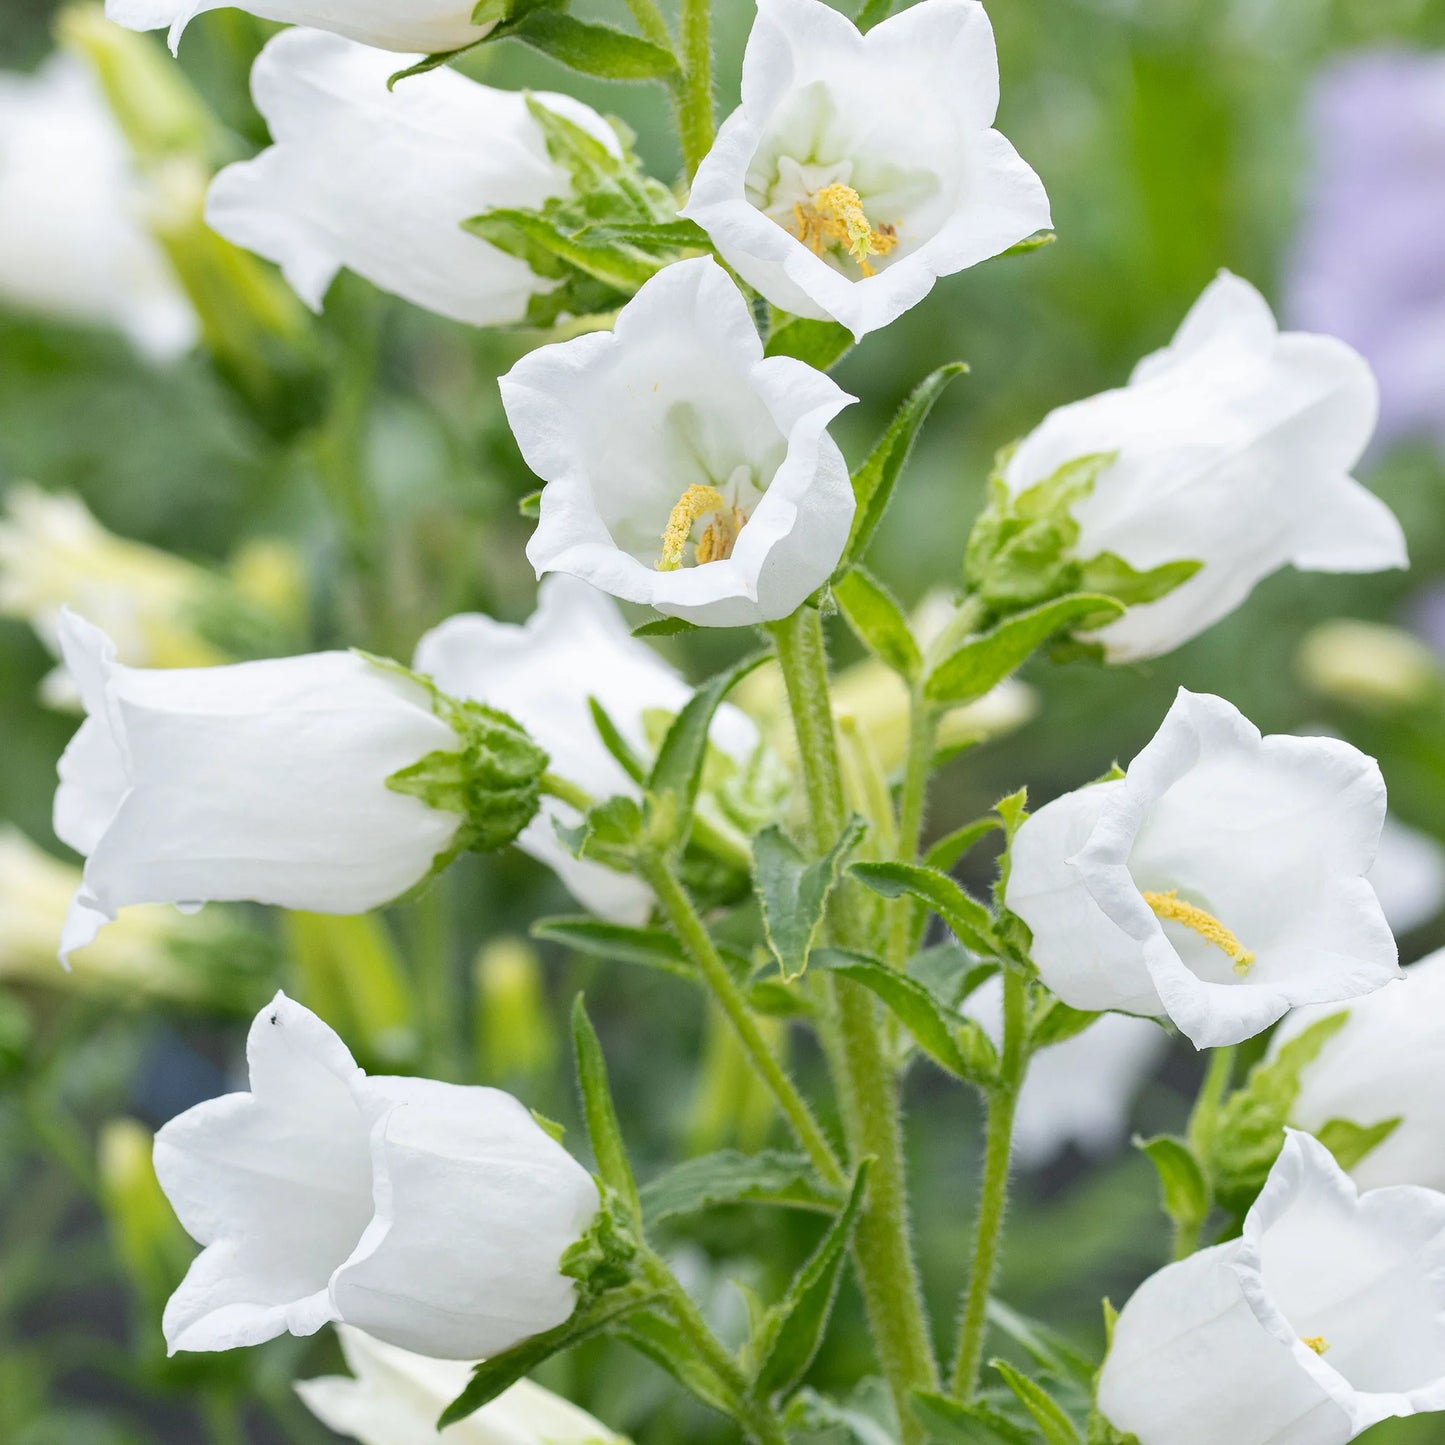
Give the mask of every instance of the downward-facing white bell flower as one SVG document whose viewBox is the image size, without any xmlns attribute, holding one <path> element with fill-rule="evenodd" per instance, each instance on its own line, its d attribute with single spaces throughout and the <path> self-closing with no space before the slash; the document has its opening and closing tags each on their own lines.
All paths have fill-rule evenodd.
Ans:
<svg viewBox="0 0 1445 1445">
<path fill-rule="evenodd" d="M 1026 820 L 1013 842 L 1006 902 L 1033 932 L 1032 956 L 1045 983 L 1072 1007 L 1168 1017 L 1200 1048 L 1236 1043 L 1258 1033 L 1297 1005 L 1350 999 L 1371 992 L 1398 976 L 1396 944 L 1367 875 L 1374 861 L 1386 807 L 1385 787 L 1376 761 L 1334 738 L 1262 735 L 1224 699 L 1181 692 L 1155 737 L 1134 760 L 1124 778 L 1088 786 L 1057 799 Z"/>
<path fill-rule="evenodd" d="M 306 1405 L 329 1429 L 366 1445 L 452 1445 L 623 1445 L 622 1439 L 578 1407 L 527 1380 L 521 1380 L 478 1411 L 437 1435 L 436 1418 L 468 1385 L 472 1372 L 468 1364 L 423 1357 L 381 1342 L 344 1324 L 337 1329 L 344 1357 L 355 1378 L 331 1377 L 299 1382 L 295 1388 Z"/>
<path fill-rule="evenodd" d="M 1266 302 L 1249 283 L 1225 271 L 1205 290 L 1170 345 L 1140 362 L 1128 385 L 1055 410 L 1013 453 L 1002 474 L 1010 494 L 1018 495 L 1084 457 L 1113 456 L 1087 497 L 1071 509 L 1080 531 L 1074 551 L 1081 562 L 1111 553 L 1142 573 L 1179 560 L 1204 564 L 1194 576 L 1157 601 L 1136 606 L 1097 635 L 1114 662 L 1158 656 L 1200 633 L 1235 609 L 1261 580 L 1287 564 L 1309 571 L 1364 572 L 1407 566 L 1404 536 L 1391 511 L 1350 476 L 1372 436 L 1378 413 L 1378 389 L 1367 363 L 1345 343 L 1326 336 L 1280 332 Z"/>
<path fill-rule="evenodd" d="M 1048 201 L 1040 180 L 993 125 L 999 101 L 999 67 L 991 25 L 978 0 L 923 0 L 862 35 L 850 20 L 821 0 L 761 0 L 744 59 L 741 107 L 725 122 L 695 178 L 686 214 L 705 229 L 728 264 L 776 306 L 803 317 L 837 320 L 859 337 L 885 326 L 927 296 L 937 279 L 977 264 L 1051 224 Z"/>
<path fill-rule="evenodd" d="M 205 216 L 212 227 L 228 239 L 279 264 L 298 296 L 317 311 L 337 272 L 346 267 L 388 291 L 444 316 L 480 326 L 521 323 L 531 296 L 552 289 L 528 265 L 461 229 L 465 220 L 496 207 L 535 209 L 569 189 L 568 176 L 551 159 L 526 95 L 490 89 L 444 66 L 388 89 L 399 58 L 320 31 L 292 28 L 269 41 L 251 72 L 255 103 L 269 124 L 273 145 L 256 158 L 226 167 L 211 185 Z M 617 151 L 616 134 L 591 108 L 560 94 L 540 93 L 531 97 Z"/>
<path fill-rule="evenodd" d="M 61 759 L 54 820 L 57 835 L 88 859 L 62 940 L 62 956 L 88 943 L 119 908 L 138 903 L 249 900 L 313 912 L 362 913 L 391 901 L 419 882 L 456 845 L 467 818 L 389 786 L 390 778 L 430 758 L 460 753 L 465 739 L 437 713 L 425 687 L 356 654 L 337 652 L 222 667 L 150 671 L 122 666 L 105 634 L 67 611 L 61 622 L 61 645 L 89 716 Z"/>
<path fill-rule="evenodd" d="M 785 618 L 832 575 L 848 538 L 855 506 L 846 462 L 825 428 L 853 399 L 822 373 L 794 358 L 766 358 L 747 303 L 719 265 L 708 257 L 671 264 L 646 283 L 620 314 L 614 330 L 535 349 L 500 382 L 506 412 L 527 464 L 544 480 L 539 525 L 526 551 L 538 573 L 567 572 L 619 597 L 704 626 L 743 626 Z"/>
<path fill-rule="evenodd" d="M 1409 1183 L 1445 1191 L 1445 951 L 1439 951 L 1404 969 L 1404 980 L 1340 1008 L 1324 1005 L 1290 1014 L 1271 1041 L 1272 1052 L 1314 1023 L 1344 1012 L 1348 1019 L 1301 1072 L 1299 1092 L 1290 1113 L 1290 1122 L 1315 1134 L 1334 1119 L 1368 1127 L 1399 1119 L 1394 1131 L 1349 1171 L 1362 1189 Z"/>
<path fill-rule="evenodd" d="M 487 37 L 495 23 L 473 24 L 476 0 L 244 0 L 233 7 L 230 0 L 105 0 L 108 19 L 134 30 L 168 29 L 171 48 L 175 51 L 186 25 L 199 14 L 222 8 L 240 8 L 262 19 L 325 30 L 382 50 L 441 53 L 467 47 Z M 393 72 L 407 64 L 405 60 L 391 67 Z"/>
<path fill-rule="evenodd" d="M 89 68 L 80 60 L 62 52 L 51 57 L 32 75 L 0 74 L 0 303 L 61 321 L 117 328 L 150 359 L 167 360 L 184 353 L 197 338 L 197 320 L 162 252 L 146 227 L 147 194 L 129 149 Z"/>
<path fill-rule="evenodd" d="M 1412 1186 L 1376 1190 L 1361 1196 L 1322 1144 L 1293 1131 L 1239 1237 L 1171 1265 L 1145 1282 L 1119 1316 L 1098 1389 L 1098 1408 L 1115 1427 L 1149 1445 L 1341 1445 L 1383 1420 L 1445 1409 L 1445 1195 Z"/>
<path fill-rule="evenodd" d="M 248 1036 L 250 1090 L 203 1103 L 168 1123 L 155 1138 L 156 1175 L 185 1229 L 205 1248 L 167 1305 L 162 1326 L 171 1352 L 226 1350 L 345 1321 L 386 1342 L 438 1358 L 474 1361 L 563 1323 L 576 1307 L 576 1286 L 559 1268 L 564 1253 L 584 1235 L 600 1206 L 594 1181 L 513 1097 L 499 1091 L 411 1078 L 367 1077 L 339 1037 L 311 1012 L 280 993 L 257 1017 Z"/>
<path fill-rule="evenodd" d="M 597 699 L 632 748 L 644 757 L 651 751 L 645 721 L 648 711 L 679 712 L 692 694 L 686 683 L 646 642 L 633 637 L 616 604 L 605 594 L 577 579 L 558 574 L 542 579 L 536 613 L 521 627 L 476 614 L 452 617 L 421 639 L 414 661 L 417 671 L 431 677 L 446 694 L 504 708 L 524 725 L 552 757 L 552 770 L 597 798 L 636 793 L 637 788 L 604 746 L 590 713 L 589 699 Z M 645 921 L 653 905 L 653 893 L 639 879 L 573 856 L 557 835 L 555 822 L 577 823 L 576 811 L 555 798 L 547 798 L 539 815 L 519 837 L 518 846 L 551 869 L 585 908 L 613 921 L 637 925 Z M 713 743 L 742 765 L 758 744 L 757 730 L 741 710 L 726 704 L 718 711 L 711 734 Z"/>
</svg>

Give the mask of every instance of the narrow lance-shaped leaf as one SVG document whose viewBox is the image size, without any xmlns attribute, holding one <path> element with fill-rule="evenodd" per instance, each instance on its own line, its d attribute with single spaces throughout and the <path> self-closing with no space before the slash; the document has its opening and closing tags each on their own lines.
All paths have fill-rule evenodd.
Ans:
<svg viewBox="0 0 1445 1445">
<path fill-rule="evenodd" d="M 806 1156 L 770 1151 L 749 1155 L 730 1149 L 683 1162 L 641 1188 L 642 1214 L 649 1228 L 668 1219 L 726 1205 L 761 1204 L 833 1213 L 841 1206 L 838 1193 L 821 1184 Z"/>
<path fill-rule="evenodd" d="M 856 863 L 850 871 L 874 891 L 887 898 L 897 898 L 907 895 L 917 897 L 942 919 L 959 940 L 972 951 L 986 957 L 999 954 L 1000 946 L 994 931 L 994 920 L 988 909 L 947 875 L 925 866 L 895 862 Z"/>
<path fill-rule="evenodd" d="M 662 262 L 623 247 L 579 240 L 540 213 L 517 209 L 497 208 L 463 222 L 463 228 L 506 253 L 526 262 L 537 275 L 558 279 L 569 265 L 626 294 L 636 290 L 659 271 Z"/>
<path fill-rule="evenodd" d="M 1082 1437 L 1068 1415 L 1044 1389 L 1005 1361 L 993 1359 L 990 1366 L 998 1372 L 1036 1422 L 1045 1445 L 1083 1445 Z"/>
<path fill-rule="evenodd" d="M 844 863 L 866 833 L 867 823 L 855 815 L 849 820 L 835 845 L 821 858 L 810 862 L 777 825 L 763 829 L 754 841 L 754 878 L 767 938 L 785 981 L 793 981 L 805 971 L 811 950 L 824 921 L 828 900 L 837 883 Z"/>
<path fill-rule="evenodd" d="M 992 832 L 1003 830 L 1003 823 L 995 816 L 988 816 L 967 825 L 940 839 L 930 847 L 924 859 L 925 866 L 947 873 L 980 842 Z"/>
<path fill-rule="evenodd" d="M 616 1336 L 664 1370 L 683 1388 L 707 1406 L 725 1415 L 732 1415 L 736 1402 L 728 1388 L 699 1356 L 695 1346 L 669 1317 L 657 1311 L 639 1311 L 631 1314 L 615 1328 Z"/>
<path fill-rule="evenodd" d="M 574 1004 L 572 1024 L 578 1075 L 588 1132 L 603 1181 L 625 1201 L 634 1219 L 641 1219 L 641 1203 L 613 1102 L 606 1064 L 599 1041 L 586 1012 L 584 998 L 579 994 Z"/>
<path fill-rule="evenodd" d="M 666 80 L 678 70 L 677 58 L 668 49 L 609 26 L 579 20 L 551 8 L 535 10 L 506 32 L 563 64 L 582 73 L 610 80 Z"/>
<path fill-rule="evenodd" d="M 833 585 L 833 595 L 853 631 L 872 653 L 911 684 L 922 672 L 922 657 L 903 610 L 885 587 L 860 567 L 856 567 L 836 579 Z"/>
<path fill-rule="evenodd" d="M 929 1441 L 936 1445 L 1038 1445 L 1034 1433 L 980 1402 L 963 1403 L 934 1392 L 915 1392 L 912 1401 L 913 1415 L 927 1428 Z"/>
<path fill-rule="evenodd" d="M 1022 1314 L 995 1297 L 990 1299 L 987 1308 L 987 1317 L 990 1324 L 1020 1346 L 1042 1367 L 1061 1381 L 1068 1380 L 1091 1393 L 1098 1365 L 1050 1327 Z"/>
<path fill-rule="evenodd" d="M 667 930 L 615 924 L 584 915 L 541 919 L 532 926 L 531 936 L 539 940 L 555 942 L 590 956 L 657 969 L 691 981 L 696 980 L 696 971 L 676 937 Z"/>
<path fill-rule="evenodd" d="M 591 716 L 600 738 L 610 754 L 632 781 L 641 786 L 647 777 L 647 767 L 618 728 L 600 701 L 594 697 L 589 697 L 588 703 Z"/>
<path fill-rule="evenodd" d="M 1199 1163 L 1185 1141 L 1174 1136 L 1161 1135 L 1150 1139 L 1135 1139 L 1135 1146 L 1149 1157 L 1158 1175 L 1162 1208 L 1181 1231 L 1198 1231 L 1208 1216 L 1211 1206 L 1211 1191 Z"/>
</svg>

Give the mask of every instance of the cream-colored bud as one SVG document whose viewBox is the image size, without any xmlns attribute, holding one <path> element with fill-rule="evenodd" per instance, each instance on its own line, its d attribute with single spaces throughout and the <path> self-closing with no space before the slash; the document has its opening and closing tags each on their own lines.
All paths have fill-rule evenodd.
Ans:
<svg viewBox="0 0 1445 1445">
<path fill-rule="evenodd" d="M 1305 684 L 1324 697 L 1368 708 L 1401 709 L 1421 705 L 1441 697 L 1442 675 L 1439 659 L 1427 645 L 1409 633 L 1394 627 L 1348 619 L 1337 619 L 1319 625 L 1306 636 L 1298 656 L 1298 670 Z"/>
</svg>

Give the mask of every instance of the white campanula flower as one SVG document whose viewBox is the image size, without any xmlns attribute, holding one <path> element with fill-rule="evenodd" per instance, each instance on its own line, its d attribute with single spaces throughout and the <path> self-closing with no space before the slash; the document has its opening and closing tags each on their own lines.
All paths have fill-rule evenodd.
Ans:
<svg viewBox="0 0 1445 1445">
<path fill-rule="evenodd" d="M 1150 1445 L 1343 1445 L 1382 1420 L 1445 1409 L 1445 1195 L 1413 1186 L 1359 1193 L 1323 1145 L 1293 1130 L 1245 1224 L 1242 1236 L 1169 1266 L 1146 1281 L 1119 1316 L 1098 1389 L 1098 1408 L 1115 1427 Z"/>
<path fill-rule="evenodd" d="M 169 360 L 187 351 L 197 337 L 197 320 L 160 248 L 146 227 L 147 193 L 126 142 L 111 115 L 99 85 L 84 62 L 64 53 L 52 56 L 32 75 L 0 74 L 0 304 L 65 322 L 117 328 L 151 360 Z"/>
<path fill-rule="evenodd" d="M 1050 224 L 1048 200 L 1038 178 L 993 125 L 999 101 L 999 67 L 991 25 L 978 0 L 922 0 L 863 35 L 851 21 L 821 0 L 761 0 L 744 59 L 741 106 L 725 123 L 697 174 L 685 214 L 704 227 L 726 262 L 776 306 L 803 317 L 837 320 L 859 337 L 885 326 L 923 299 L 939 279 L 996 255 Z"/>
<path fill-rule="evenodd" d="M 1439 951 L 1405 969 L 1402 981 L 1343 1007 L 1320 1006 L 1290 1014 L 1270 1043 L 1273 1050 L 1316 1022 L 1344 1012 L 1348 1019 L 1300 1074 L 1300 1089 L 1291 1111 L 1291 1123 L 1315 1133 L 1335 1119 L 1369 1127 L 1399 1118 L 1396 1129 L 1352 1168 L 1351 1174 L 1362 1189 L 1407 1183 L 1445 1190 L 1445 951 Z"/>
<path fill-rule="evenodd" d="M 645 642 L 633 637 L 616 604 L 606 594 L 574 578 L 558 574 L 542 579 L 536 613 L 521 627 L 476 614 L 452 617 L 421 639 L 414 660 L 417 671 L 428 676 L 448 695 L 503 707 L 518 719 L 550 754 L 554 771 L 598 799 L 638 790 L 604 745 L 590 713 L 589 698 L 598 701 L 639 756 L 650 755 L 646 716 L 651 710 L 676 714 L 692 695 L 684 679 Z M 576 823 L 575 809 L 548 797 L 540 814 L 518 839 L 518 846 L 552 870 L 581 904 L 606 919 L 636 925 L 645 921 L 654 905 L 651 890 L 637 878 L 573 856 L 557 835 L 555 822 Z M 755 727 L 741 711 L 727 703 L 718 711 L 711 734 L 713 743 L 742 765 L 759 743 Z"/>
<path fill-rule="evenodd" d="M 475 0 L 365 0 L 246 0 L 236 6 L 262 19 L 325 30 L 382 50 L 441 53 L 469 46 L 487 37 L 494 24 L 474 25 Z M 105 0 L 108 19 L 134 30 L 168 29 L 171 48 L 176 50 L 183 30 L 195 16 L 215 9 L 230 8 L 230 0 Z M 409 63 L 404 60 L 392 66 L 392 73 Z"/>
<path fill-rule="evenodd" d="M 435 1423 L 444 1408 L 460 1395 L 471 1379 L 471 1365 L 423 1357 L 377 1340 L 344 1324 L 336 1329 L 345 1359 L 355 1378 L 331 1377 L 299 1382 L 295 1388 L 306 1405 L 330 1430 L 366 1445 L 433 1445 L 439 1439 L 446 1445 L 622 1445 L 622 1439 L 575 1405 L 527 1380 L 521 1380 L 475 1413 L 438 1434 Z"/>
<path fill-rule="evenodd" d="M 585 1234 L 600 1205 L 591 1176 L 512 1097 L 497 1090 L 411 1078 L 368 1077 L 336 1034 L 312 1012 L 280 994 L 257 1017 L 247 1039 L 251 1090 L 202 1103 L 167 1124 L 155 1138 L 156 1174 L 181 1223 L 204 1248 L 166 1308 L 163 1327 L 171 1352 L 227 1350 L 289 1333 L 309 1336 L 330 1322 L 347 1322 L 386 1342 L 438 1358 L 476 1360 L 565 1322 L 575 1307 L 576 1287 L 559 1269 L 563 1254 Z"/>
<path fill-rule="evenodd" d="M 1230 703 L 1183 690 L 1158 731 L 1121 779 L 1084 787 L 1045 806 L 1025 822 L 1013 841 L 1006 905 L 1033 930 L 1032 956 L 1045 983 L 1072 1007 L 1168 1017 L 1200 1048 L 1236 1043 L 1260 1032 L 1296 1005 L 1344 1000 L 1371 992 L 1398 976 L 1396 944 L 1369 879 L 1385 815 L 1386 790 L 1376 762 L 1342 741 L 1320 737 L 1262 736 Z"/>
<path fill-rule="evenodd" d="M 1082 562 L 1110 553 L 1142 573 L 1178 561 L 1202 562 L 1201 571 L 1157 601 L 1136 606 L 1097 635 L 1113 662 L 1158 656 L 1204 631 L 1237 607 L 1260 580 L 1288 564 L 1310 571 L 1367 572 L 1407 565 L 1403 533 L 1390 510 L 1350 475 L 1372 436 L 1378 411 L 1378 390 L 1367 363 L 1345 343 L 1329 337 L 1279 331 L 1267 303 L 1249 283 L 1225 272 L 1205 290 L 1169 346 L 1140 362 L 1128 385 L 1057 409 L 1011 454 L 1002 476 L 1010 493 L 1017 496 L 1084 457 L 1113 456 L 1087 497 L 1071 509 L 1080 531 L 1074 551 Z"/>
<path fill-rule="evenodd" d="M 1126 1138 L 1134 1102 L 1168 1050 L 1168 1035 L 1155 1023 L 1119 1014 L 1105 1014 L 1082 1033 L 1034 1053 L 1016 1104 L 1014 1128 L 1014 1157 L 1024 1169 L 1037 1169 L 1049 1164 L 1071 1145 L 1092 1158 L 1115 1151 Z M 967 997 L 963 1012 L 980 1023 L 997 1045 L 1002 1039 L 1002 980 L 995 975 Z"/>
<path fill-rule="evenodd" d="M 568 189 L 568 177 L 551 159 L 525 94 L 492 90 L 445 66 L 388 88 L 399 58 L 317 30 L 289 29 L 268 42 L 251 72 L 254 101 L 270 126 L 273 144 L 257 158 L 226 167 L 210 186 L 206 220 L 226 238 L 279 264 L 296 294 L 317 311 L 338 271 L 347 267 L 388 291 L 444 316 L 479 326 L 522 322 L 530 297 L 554 284 L 538 278 L 527 264 L 461 229 L 464 221 L 494 207 L 534 209 Z M 564 95 L 541 93 L 531 97 L 617 151 L 617 137 L 596 112 Z"/>
<path fill-rule="evenodd" d="M 61 759 L 54 822 L 57 836 L 86 857 L 84 880 L 66 925 L 61 954 L 84 946 L 120 908 L 138 903 L 250 900 L 314 912 L 359 913 L 384 905 L 417 884 L 452 847 L 465 819 L 389 787 L 387 779 L 437 753 L 459 752 L 462 738 L 433 709 L 425 688 L 356 654 L 338 652 L 204 669 L 144 670 L 119 665 L 106 634 L 68 612 L 61 619 L 61 644 L 88 716 Z"/>
<path fill-rule="evenodd" d="M 526 462 L 545 482 L 538 527 L 526 551 L 538 573 L 566 572 L 620 598 L 705 626 L 742 626 L 785 618 L 832 575 L 848 538 L 855 506 L 846 463 L 826 427 L 852 399 L 823 373 L 793 358 L 766 358 L 746 300 L 714 260 L 701 258 L 671 264 L 646 283 L 618 317 L 615 329 L 540 348 L 523 358 L 500 383 L 507 415 Z"/>
</svg>

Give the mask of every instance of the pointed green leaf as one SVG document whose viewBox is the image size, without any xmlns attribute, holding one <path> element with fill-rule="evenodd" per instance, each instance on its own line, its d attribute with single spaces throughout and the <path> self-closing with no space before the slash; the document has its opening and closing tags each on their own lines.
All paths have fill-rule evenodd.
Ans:
<svg viewBox="0 0 1445 1445">
<path fill-rule="evenodd" d="M 1071 1381 L 1091 1394 L 1098 1366 L 1055 1330 L 1018 1312 L 997 1298 L 990 1298 L 986 1314 L 991 1325 L 1020 1346 L 1044 1369 L 1060 1381 Z"/>
<path fill-rule="evenodd" d="M 640 1191 L 644 1219 L 649 1229 L 668 1219 L 726 1205 L 763 1204 L 834 1213 L 842 1204 L 838 1194 L 821 1184 L 806 1157 L 772 1150 L 750 1155 L 728 1150 L 685 1161 L 644 1186 Z"/>
<path fill-rule="evenodd" d="M 767 340 L 765 352 L 769 358 L 782 356 L 800 360 L 820 371 L 829 371 L 855 344 L 851 333 L 844 327 L 834 322 L 813 320 L 805 318 L 790 318 L 774 329 Z"/>
<path fill-rule="evenodd" d="M 1027 254 L 1051 245 L 1057 241 L 1057 233 L 1051 230 L 1041 230 L 1008 248 L 999 255 L 1007 257 Z"/>
<path fill-rule="evenodd" d="M 1352 1170 L 1376 1148 L 1387 1140 L 1403 1122 L 1402 1117 L 1395 1117 L 1370 1126 L 1363 1126 L 1342 1118 L 1331 1119 L 1315 1132 L 1317 1137 L 1334 1155 L 1341 1168 L 1347 1171 Z"/>
<path fill-rule="evenodd" d="M 671 221 L 598 223 L 579 232 L 579 239 L 609 245 L 619 244 L 638 247 L 649 251 L 712 250 L 712 244 L 708 234 L 695 222 L 684 218 Z"/>
<path fill-rule="evenodd" d="M 617 1337 L 660 1367 L 684 1389 L 713 1410 L 732 1416 L 736 1403 L 728 1388 L 698 1355 L 696 1347 L 670 1318 L 659 1312 L 639 1311 L 631 1314 L 614 1330 Z"/>
<path fill-rule="evenodd" d="M 856 22 L 859 30 L 865 32 L 873 26 L 888 18 L 893 8 L 894 0 L 864 0 Z"/>
<path fill-rule="evenodd" d="M 1163 1135 L 1148 1139 L 1135 1139 L 1134 1145 L 1149 1157 L 1158 1175 L 1162 1209 L 1181 1230 L 1197 1233 L 1209 1214 L 1211 1207 L 1211 1190 L 1199 1163 L 1185 1140 L 1174 1136 Z"/>
<path fill-rule="evenodd" d="M 1126 606 L 1143 605 L 1160 600 L 1196 575 L 1205 564 L 1196 560 L 1180 560 L 1167 563 L 1146 572 L 1139 572 L 1114 553 L 1101 553 L 1080 566 L 1080 587 L 1081 591 L 1111 596 Z"/>
<path fill-rule="evenodd" d="M 663 263 L 633 249 L 577 239 L 540 213 L 518 209 L 496 208 L 464 221 L 463 228 L 500 250 L 527 263 L 537 275 L 556 280 L 564 275 L 566 266 L 577 269 L 624 294 L 631 294 L 657 273 Z"/>
<path fill-rule="evenodd" d="M 584 997 L 579 993 L 574 1003 L 572 1021 L 577 1070 L 589 1136 L 602 1180 L 624 1200 L 634 1219 L 641 1219 L 640 1198 L 626 1150 L 611 1092 L 605 1059 L 597 1036 L 586 1013 Z"/>
<path fill-rule="evenodd" d="M 388 78 L 387 89 L 391 92 L 401 82 L 428 73 L 441 67 L 473 47 L 465 46 L 448 51 L 432 53 L 424 56 L 415 63 L 397 71 Z"/>
<path fill-rule="evenodd" d="M 917 897 L 940 917 L 964 946 L 984 957 L 997 956 L 1001 948 L 994 929 L 994 920 L 988 909 L 946 874 L 924 866 L 897 862 L 855 863 L 850 871 L 872 890 L 887 898 L 897 898 L 907 895 Z"/>
<path fill-rule="evenodd" d="M 646 765 L 617 727 L 601 702 L 595 697 L 588 697 L 589 709 L 593 722 L 602 741 L 609 753 L 632 781 L 640 786 L 645 782 L 648 770 Z"/>
<path fill-rule="evenodd" d="M 632 636 L 642 638 L 673 636 L 698 630 L 697 624 L 675 617 L 661 617 L 643 624 L 632 630 Z"/>
<path fill-rule="evenodd" d="M 922 657 L 903 610 L 883 585 L 858 566 L 836 579 L 833 585 L 833 595 L 853 631 L 872 653 L 911 684 L 922 672 Z"/>
<path fill-rule="evenodd" d="M 785 1421 L 791 1437 L 794 1433 L 819 1434 L 842 1431 L 853 1445 L 897 1445 L 896 1431 L 891 1431 L 870 1414 L 857 1407 L 830 1399 L 811 1389 L 804 1388 L 789 1403 Z"/>
<path fill-rule="evenodd" d="M 1075 1009 L 1051 997 L 1033 1021 L 1030 1032 L 1032 1047 L 1037 1050 L 1061 1044 L 1083 1033 L 1101 1017 L 1100 1013 Z"/>
<path fill-rule="evenodd" d="M 584 915 L 546 918 L 532 924 L 531 936 L 540 940 L 555 942 L 590 956 L 649 967 L 695 982 L 697 972 L 674 934 L 664 929 L 619 925 Z"/>
<path fill-rule="evenodd" d="M 998 1372 L 1038 1425 L 1042 1438 L 1046 1445 L 1083 1445 L 1082 1437 L 1066 1413 L 1042 1387 L 1005 1361 L 993 1359 L 990 1366 Z"/>
<path fill-rule="evenodd" d="M 980 842 L 992 832 L 1002 830 L 1004 825 L 997 816 L 989 816 L 971 823 L 940 839 L 930 848 L 924 859 L 925 866 L 942 872 L 948 872 Z"/>
<path fill-rule="evenodd" d="M 851 534 L 843 558 L 844 567 L 864 555 L 882 519 L 919 431 L 941 393 L 952 379 L 968 370 L 964 363 L 953 363 L 935 371 L 915 388 L 867 459 L 852 477 L 857 509 Z"/>
<path fill-rule="evenodd" d="M 609 26 L 583 21 L 553 9 L 539 9 L 506 31 L 509 36 L 520 40 L 562 64 L 587 75 L 610 80 L 666 80 L 679 70 L 676 58 L 669 49 Z"/>
<path fill-rule="evenodd" d="M 754 877 L 767 940 L 787 983 L 804 973 L 811 950 L 824 921 L 828 900 L 838 882 L 843 865 L 868 830 L 865 821 L 856 815 L 850 818 L 836 844 L 821 858 L 810 862 L 776 824 L 763 829 L 754 840 Z"/>
<path fill-rule="evenodd" d="M 912 1398 L 913 1414 L 929 1431 L 929 1439 L 937 1445 L 1038 1445 L 1032 1433 L 1000 1413 L 979 1402 L 965 1404 L 936 1393 L 916 1391 Z"/>
</svg>

